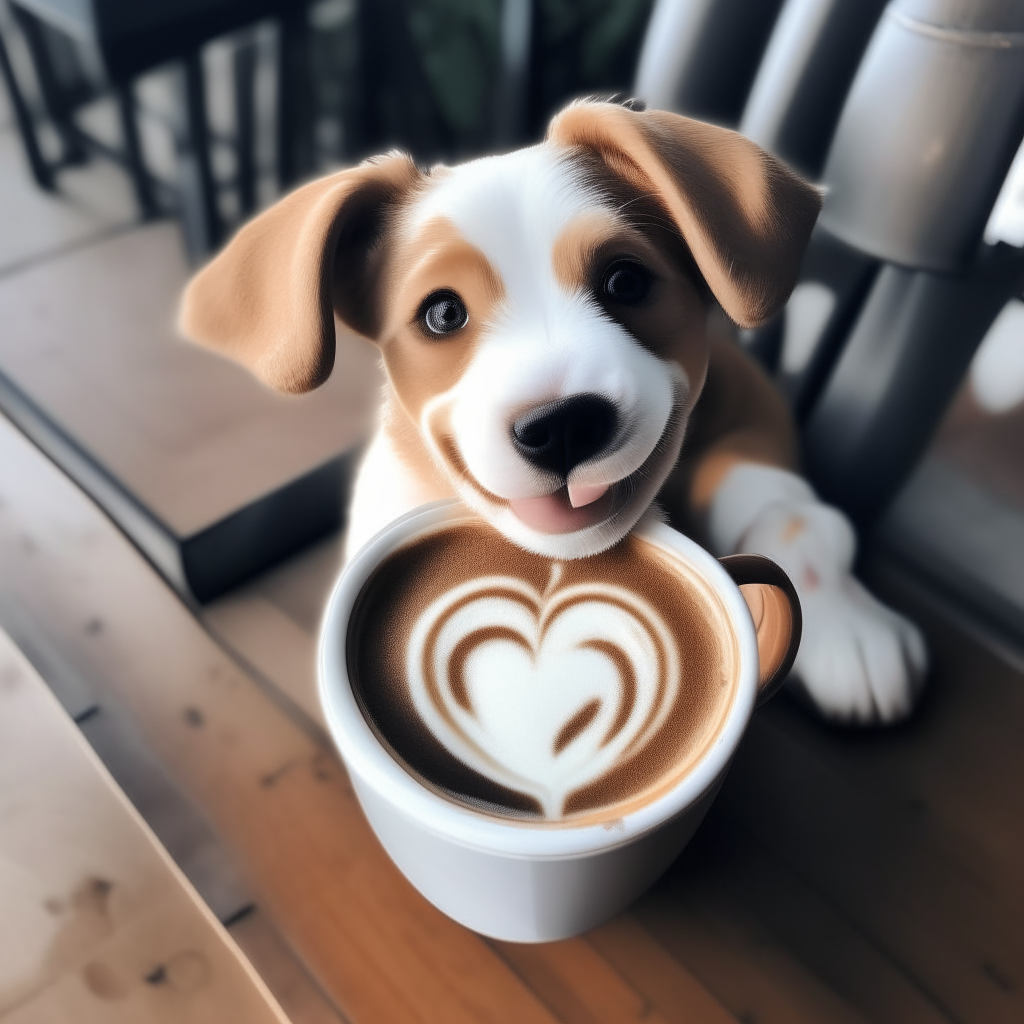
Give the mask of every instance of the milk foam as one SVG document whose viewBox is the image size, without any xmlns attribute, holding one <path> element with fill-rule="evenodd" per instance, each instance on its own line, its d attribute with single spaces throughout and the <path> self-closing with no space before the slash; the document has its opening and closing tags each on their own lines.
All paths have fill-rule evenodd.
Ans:
<svg viewBox="0 0 1024 1024">
<path fill-rule="evenodd" d="M 424 535 L 388 555 L 368 579 L 355 603 L 346 638 L 347 661 L 355 695 L 369 724 L 403 767 L 440 795 L 488 814 L 549 823 L 611 822 L 669 791 L 713 745 L 734 698 L 738 650 L 724 607 L 697 571 L 671 553 L 635 536 L 597 556 L 561 562 L 520 550 L 483 523 L 471 521 Z"/>
<path fill-rule="evenodd" d="M 549 820 L 564 816 L 566 796 L 601 778 L 644 748 L 661 727 L 676 701 L 680 686 L 679 656 L 670 630 L 656 609 L 634 592 L 604 581 L 559 587 L 560 566 L 554 562 L 550 581 L 543 592 L 521 578 L 495 575 L 466 580 L 442 593 L 419 614 L 408 636 L 405 665 L 410 697 L 425 726 L 452 756 L 500 786 L 532 796 Z"/>
</svg>

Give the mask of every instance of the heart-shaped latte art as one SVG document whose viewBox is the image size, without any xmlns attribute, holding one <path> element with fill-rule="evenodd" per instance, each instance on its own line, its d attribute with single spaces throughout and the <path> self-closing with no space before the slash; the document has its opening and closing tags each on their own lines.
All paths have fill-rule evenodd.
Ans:
<svg viewBox="0 0 1024 1024">
<path fill-rule="evenodd" d="M 535 798 L 547 818 L 561 818 L 568 795 L 601 777 L 640 750 L 656 734 L 675 702 L 680 683 L 679 659 L 674 642 L 660 615 L 636 594 L 616 586 L 594 583 L 540 591 L 520 578 L 492 576 L 467 581 L 440 596 L 423 611 L 410 634 L 406 666 L 413 704 L 426 726 L 452 755 L 493 782 Z"/>
</svg>

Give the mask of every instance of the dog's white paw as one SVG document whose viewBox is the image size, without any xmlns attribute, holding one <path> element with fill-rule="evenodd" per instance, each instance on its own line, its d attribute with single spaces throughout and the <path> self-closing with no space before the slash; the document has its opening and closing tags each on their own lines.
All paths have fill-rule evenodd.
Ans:
<svg viewBox="0 0 1024 1024">
<path fill-rule="evenodd" d="M 788 573 L 797 590 L 803 612 L 803 638 L 793 671 L 794 680 L 826 718 L 863 724 L 898 721 L 910 714 L 928 666 L 925 640 L 914 625 L 876 600 L 850 573 L 856 543 L 851 525 L 839 511 L 816 502 L 778 502 L 764 508 L 742 537 L 740 549 L 770 556 Z"/>
<path fill-rule="evenodd" d="M 875 599 L 851 574 L 856 542 L 852 525 L 839 511 L 817 501 L 807 483 L 792 474 L 771 467 L 742 466 L 732 472 L 715 497 L 711 524 L 716 546 L 765 555 L 778 563 L 791 577 L 803 610 L 803 636 L 790 684 L 807 696 L 823 716 L 832 720 L 863 724 L 895 722 L 908 716 L 923 685 L 928 659 L 924 638 L 913 624 Z"/>
<path fill-rule="evenodd" d="M 874 722 L 891 723 L 907 717 L 912 710 L 927 668 L 927 654 L 922 636 L 914 625 L 878 602 L 851 576 L 841 589 L 800 593 L 804 615 L 804 638 L 794 666 L 792 684 L 802 689 L 824 716 L 835 720 L 869 724 Z"/>
</svg>

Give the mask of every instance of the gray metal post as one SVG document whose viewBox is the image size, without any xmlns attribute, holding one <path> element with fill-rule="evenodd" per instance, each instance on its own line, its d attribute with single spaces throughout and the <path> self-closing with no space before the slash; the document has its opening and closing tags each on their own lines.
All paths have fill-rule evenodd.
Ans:
<svg viewBox="0 0 1024 1024">
<path fill-rule="evenodd" d="M 1017 0 L 895 0 L 884 14 L 849 94 L 826 165 L 825 182 L 829 188 L 820 227 L 859 251 L 884 261 L 827 383 L 805 424 L 804 437 L 807 471 L 825 497 L 843 507 L 863 525 L 869 524 L 883 509 L 920 456 L 991 322 L 1024 281 L 1024 253 L 1005 245 L 981 246 L 982 231 L 1024 131 L 1024 5 Z"/>
<path fill-rule="evenodd" d="M 846 95 L 886 0 L 786 0 L 771 36 L 746 103 L 739 131 L 813 179 L 819 178 Z"/>
<path fill-rule="evenodd" d="M 965 271 L 972 262 L 990 211 L 1024 131 L 1024 4 L 1017 0 L 895 0 L 885 12 L 851 88 L 826 165 L 824 179 L 829 189 L 821 218 L 822 226 L 853 247 L 895 264 L 947 272 Z"/>
</svg>

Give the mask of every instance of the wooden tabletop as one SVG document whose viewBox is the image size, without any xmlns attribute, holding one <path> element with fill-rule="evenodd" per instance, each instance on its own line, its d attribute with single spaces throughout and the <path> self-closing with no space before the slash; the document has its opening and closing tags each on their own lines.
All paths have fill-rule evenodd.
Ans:
<svg viewBox="0 0 1024 1024">
<path fill-rule="evenodd" d="M 360 1022 L 780 1022 L 968 1022 L 1008 1024 L 1024 1019 L 1024 753 L 1024 673 L 977 641 L 897 580 L 887 581 L 889 595 L 914 611 L 931 637 L 937 668 L 919 715 L 909 727 L 874 733 L 826 729 L 790 701 L 775 702 L 758 713 L 716 804 L 690 847 L 656 886 L 627 913 L 580 938 L 535 947 L 486 940 L 453 923 L 423 900 L 389 862 L 363 818 L 343 770 L 317 724 L 311 664 L 318 600 L 309 593 L 328 584 L 337 546 L 310 554 L 297 576 L 284 569 L 210 612 L 209 624 L 239 656 L 233 659 L 86 498 L 16 432 L 0 423 L 0 619 L 46 643 L 104 699 L 128 709 L 153 750 L 215 829 L 251 884 L 258 905 L 313 975 L 328 1000 L 315 1019 Z"/>
<path fill-rule="evenodd" d="M 126 1022 L 285 1024 L 287 1019 L 255 972 L 161 847 L 46 686 L 4 632 L 0 633 L 0 1021 L 9 1024 L 49 1021 L 82 1024 Z"/>
<path fill-rule="evenodd" d="M 0 281 L 0 370 L 163 524 L 180 537 L 190 536 L 353 447 L 364 436 L 378 399 L 377 351 L 364 340 L 345 336 L 339 341 L 339 370 L 322 389 L 298 398 L 271 392 L 240 366 L 183 341 L 174 327 L 178 301 L 188 274 L 177 226 L 161 222 L 73 250 Z"/>
<path fill-rule="evenodd" d="M 185 342 L 175 331 L 176 307 L 188 273 L 175 225 L 163 223 L 111 234 L 0 280 L 0 407 L 103 506 L 178 591 L 204 602 L 341 524 L 344 492 L 353 452 L 370 431 L 379 392 L 378 356 L 374 345 L 341 329 L 334 373 L 325 385 L 308 395 L 288 396 L 270 391 L 239 365 Z"/>
</svg>

